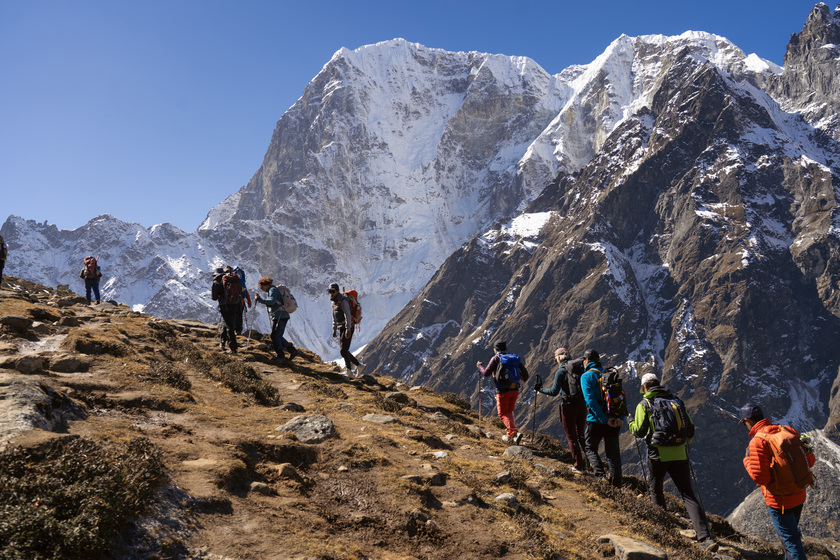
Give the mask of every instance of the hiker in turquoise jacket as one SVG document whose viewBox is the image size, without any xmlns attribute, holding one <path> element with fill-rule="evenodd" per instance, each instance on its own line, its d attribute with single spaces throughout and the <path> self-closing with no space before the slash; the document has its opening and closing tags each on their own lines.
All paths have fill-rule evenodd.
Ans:
<svg viewBox="0 0 840 560">
<path fill-rule="evenodd" d="M 589 349 L 584 352 L 584 372 L 581 378 L 581 386 L 588 411 L 585 432 L 586 454 L 595 476 L 599 478 L 606 478 L 605 469 L 598 452 L 601 440 L 603 440 L 610 475 L 608 480 L 613 486 L 620 487 L 622 483 L 622 472 L 619 439 L 620 430 L 623 423 L 622 419 L 608 416 L 603 408 L 603 400 L 601 392 L 601 377 L 604 373 L 598 352 L 593 349 Z"/>
<path fill-rule="evenodd" d="M 267 293 L 267 297 L 256 296 L 255 303 L 261 303 L 266 305 L 272 324 L 271 339 L 277 355 L 274 361 L 281 364 L 285 362 L 285 354 L 284 350 L 288 350 L 290 360 L 299 355 L 299 353 L 292 343 L 285 339 L 284 334 L 290 315 L 285 309 L 285 303 L 279 289 L 273 285 L 273 279 L 270 277 L 263 277 L 258 281 L 259 288 Z"/>
<path fill-rule="evenodd" d="M 663 387 L 655 374 L 647 373 L 642 378 L 643 401 L 637 405 L 634 419 L 629 426 L 630 431 L 636 438 L 645 438 L 648 450 L 647 457 L 649 478 L 648 486 L 652 502 L 664 509 L 666 505 L 663 487 L 666 473 L 670 476 L 681 496 L 693 526 L 698 541 L 704 545 L 712 543 L 709 528 L 705 512 L 696 497 L 691 484 L 691 471 L 686 447 L 694 437 L 694 425 L 686 411 L 685 417 L 687 420 L 685 441 L 674 445 L 658 445 L 653 443 L 654 427 L 651 405 L 656 398 L 673 398 L 670 392 Z"/>
</svg>

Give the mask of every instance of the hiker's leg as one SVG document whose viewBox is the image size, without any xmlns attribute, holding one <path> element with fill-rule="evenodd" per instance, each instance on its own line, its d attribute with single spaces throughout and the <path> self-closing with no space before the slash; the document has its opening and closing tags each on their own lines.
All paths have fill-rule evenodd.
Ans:
<svg viewBox="0 0 840 560">
<path fill-rule="evenodd" d="M 710 537 L 710 533 L 705 512 L 696 497 L 692 487 L 690 465 L 687 460 L 664 463 L 668 470 L 670 476 L 681 496 L 692 524 L 695 531 L 697 540 L 703 540 Z"/>
<path fill-rule="evenodd" d="M 561 418 L 571 454 L 573 459 L 573 466 L 579 469 L 583 467 L 582 451 L 578 441 L 582 438 L 578 433 L 577 414 L 576 405 L 560 405 Z"/>
<path fill-rule="evenodd" d="M 279 342 L 280 346 L 288 351 L 293 354 L 295 350 L 295 348 L 284 336 L 287 325 L 289 318 L 279 319 Z"/>
<path fill-rule="evenodd" d="M 91 299 L 92 281 L 88 280 L 85 280 L 85 284 L 86 298 L 89 305 L 91 303 Z"/>
<path fill-rule="evenodd" d="M 97 280 L 92 283 L 92 287 L 96 302 L 99 303 L 100 301 L 99 281 Z"/>
<path fill-rule="evenodd" d="M 341 327 L 339 335 L 341 338 L 341 356 L 344 358 L 346 367 L 349 370 L 353 369 L 353 365 L 358 366 L 360 362 L 350 353 L 349 349 L 352 342 L 352 329 L 350 338 L 345 338 L 346 327 Z"/>
<path fill-rule="evenodd" d="M 778 534 L 785 550 L 785 558 L 789 558 L 792 560 L 801 560 L 806 558 L 798 523 L 798 518 L 801 513 L 802 505 L 795 508 L 776 509 L 768 507 L 771 519 Z"/>
<path fill-rule="evenodd" d="M 598 454 L 598 448 L 603 435 L 603 429 L 605 425 L 595 422 L 587 421 L 585 429 L 585 449 L 588 460 L 595 476 L 601 478 L 605 478 L 605 473 L 603 464 Z"/>
<path fill-rule="evenodd" d="M 272 322 L 272 330 L 271 335 L 272 345 L 279 358 L 284 358 L 285 356 L 281 342 L 283 331 L 285 328 L 285 323 L 281 325 L 282 321 L 278 319 Z"/>
<path fill-rule="evenodd" d="M 224 330 L 226 334 L 227 341 L 231 350 L 235 352 L 238 346 L 236 341 L 235 324 L 236 314 L 239 312 L 235 309 L 226 311 L 222 314 L 225 325 Z"/>
<path fill-rule="evenodd" d="M 619 439 L 620 427 L 614 427 L 606 426 L 604 436 L 605 453 L 609 467 L 611 483 L 618 488 L 622 485 L 622 473 L 621 456 Z"/>
<path fill-rule="evenodd" d="M 657 460 L 651 460 L 649 456 L 646 459 L 648 467 L 648 473 L 649 479 L 648 481 L 649 491 L 652 503 L 666 509 L 666 502 L 664 494 L 664 480 L 668 470 L 667 465 Z"/>
<path fill-rule="evenodd" d="M 497 393 L 497 404 L 498 416 L 506 428 L 506 433 L 509 438 L 512 438 L 517 432 L 514 422 L 513 413 L 514 406 L 518 395 L 518 391 L 509 391 L 502 393 Z"/>
</svg>

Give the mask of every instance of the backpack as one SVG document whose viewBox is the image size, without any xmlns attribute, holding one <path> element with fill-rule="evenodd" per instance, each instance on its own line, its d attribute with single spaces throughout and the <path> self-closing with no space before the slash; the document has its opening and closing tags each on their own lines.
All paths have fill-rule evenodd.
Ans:
<svg viewBox="0 0 840 560">
<path fill-rule="evenodd" d="M 277 288 L 282 298 L 284 310 L 288 313 L 292 313 L 296 310 L 298 306 L 296 300 L 289 289 L 289 288 L 284 285 L 279 285 Z"/>
<path fill-rule="evenodd" d="M 97 259 L 92 256 L 88 256 L 83 259 L 84 264 L 82 272 L 80 276 L 85 279 L 92 278 L 96 278 L 101 275 L 99 268 L 97 264 Z"/>
<path fill-rule="evenodd" d="M 519 356 L 515 354 L 507 354 L 499 353 L 500 363 L 495 372 L 494 379 L 497 388 L 502 389 L 514 389 L 523 378 L 523 373 L 521 369 L 521 360 Z"/>
<path fill-rule="evenodd" d="M 653 427 L 651 443 L 658 446 L 678 446 L 687 443 L 689 438 L 693 437 L 694 433 L 693 425 L 690 420 L 682 400 L 672 395 L 665 395 L 643 400 L 651 414 Z"/>
<path fill-rule="evenodd" d="M 354 290 L 345 291 L 342 288 L 342 295 L 348 300 L 350 307 L 352 324 L 357 325 L 362 321 L 362 308 L 358 298 L 358 293 Z"/>
<path fill-rule="evenodd" d="M 250 308 L 251 300 L 250 295 L 247 288 L 244 270 L 237 266 L 233 270 L 234 274 L 235 274 L 239 277 L 241 286 L 241 290 L 243 298 L 247 303 Z"/>
<path fill-rule="evenodd" d="M 603 375 L 599 377 L 601 387 L 602 407 L 605 413 L 611 417 L 623 417 L 628 415 L 627 399 L 620 376 L 620 373 L 614 366 L 606 369 Z"/>
<path fill-rule="evenodd" d="M 769 433 L 763 431 L 758 433 L 769 445 L 773 454 L 771 465 L 774 474 L 773 479 L 766 487 L 768 491 L 775 495 L 790 495 L 797 494 L 812 484 L 814 480 L 814 476 L 810 468 L 805 450 L 799 438 L 790 427 L 780 425 L 777 431 Z"/>
<path fill-rule="evenodd" d="M 232 272 L 222 275 L 222 284 L 225 295 L 225 305 L 240 305 L 242 301 L 242 285 L 239 276 Z"/>
<path fill-rule="evenodd" d="M 581 358 L 567 362 L 565 367 L 566 373 L 566 381 L 568 386 L 567 399 L 567 403 L 582 403 L 584 400 L 581 383 L 581 377 L 584 372 L 583 361 Z"/>
</svg>

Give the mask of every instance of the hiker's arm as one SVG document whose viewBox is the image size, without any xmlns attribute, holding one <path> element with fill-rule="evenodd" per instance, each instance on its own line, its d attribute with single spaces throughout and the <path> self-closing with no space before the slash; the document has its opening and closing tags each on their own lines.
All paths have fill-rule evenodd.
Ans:
<svg viewBox="0 0 840 560">
<path fill-rule="evenodd" d="M 772 454 L 768 444 L 759 436 L 754 436 L 749 444 L 747 454 L 743 461 L 745 467 L 750 477 L 760 486 L 765 486 L 772 481 L 772 471 L 770 465 Z"/>
<path fill-rule="evenodd" d="M 347 329 L 351 329 L 353 325 L 352 321 L 352 317 L 350 305 L 348 299 L 342 296 L 341 303 L 341 308 L 345 318 L 345 326 Z"/>
<path fill-rule="evenodd" d="M 498 355 L 494 355 L 490 360 L 487 365 L 488 366 L 483 366 L 481 361 L 477 362 L 477 367 L 481 374 L 486 377 L 493 374 L 496 370 L 496 368 L 500 362 Z"/>
<path fill-rule="evenodd" d="M 565 377 L 566 373 L 564 366 L 560 365 L 554 375 L 553 385 L 548 389 L 544 387 L 540 388 L 540 393 L 548 395 L 554 397 L 558 395 L 561 389 L 561 380 Z"/>
<path fill-rule="evenodd" d="M 267 297 L 263 298 L 258 296 L 256 301 L 264 304 L 269 307 L 273 307 L 281 304 L 279 291 L 276 287 L 272 286 L 267 293 Z"/>
<path fill-rule="evenodd" d="M 637 438 L 642 438 L 646 436 L 649 430 L 649 425 L 647 409 L 644 405 L 644 401 L 638 404 L 635 411 L 634 419 L 630 422 L 629 427 L 630 432 Z"/>
</svg>

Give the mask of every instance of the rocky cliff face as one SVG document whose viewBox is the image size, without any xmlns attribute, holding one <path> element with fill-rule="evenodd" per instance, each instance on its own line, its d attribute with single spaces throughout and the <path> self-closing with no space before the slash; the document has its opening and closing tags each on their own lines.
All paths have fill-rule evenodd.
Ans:
<svg viewBox="0 0 840 560">
<path fill-rule="evenodd" d="M 824 131 L 825 121 L 810 123 L 756 86 L 774 75 L 728 71 L 688 49 L 669 52 L 648 103 L 612 131 L 591 161 L 573 176 L 562 176 L 527 208 L 529 215 L 552 215 L 538 235 L 525 236 L 500 228 L 469 243 L 447 260 L 430 283 L 367 348 L 366 358 L 384 370 L 437 388 L 475 395 L 475 360 L 488 358 L 492 340 L 504 339 L 539 373 L 551 380 L 553 348 L 563 345 L 580 354 L 586 346 L 598 349 L 610 364 L 623 365 L 633 405 L 640 375 L 650 370 L 661 374 L 665 385 L 685 399 L 700 430 L 692 448 L 704 501 L 713 511 L 728 512 L 752 489 L 740 461 L 747 438 L 732 415 L 747 400 L 759 401 L 774 419 L 809 431 L 829 424 L 831 388 L 837 377 L 840 356 L 833 342 L 840 332 L 836 277 L 838 146 Z M 541 397 L 537 407 L 537 421 L 544 430 L 561 433 L 555 404 Z M 520 421 L 530 420 L 532 391 L 524 393 Z M 636 463 L 636 451 L 627 439 L 625 462 Z M 790 109 L 797 101 L 786 97 L 783 104 Z"/>
</svg>

